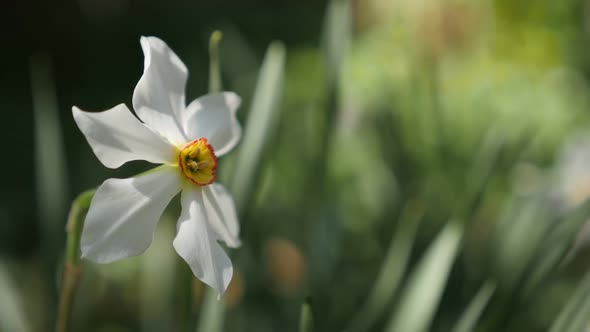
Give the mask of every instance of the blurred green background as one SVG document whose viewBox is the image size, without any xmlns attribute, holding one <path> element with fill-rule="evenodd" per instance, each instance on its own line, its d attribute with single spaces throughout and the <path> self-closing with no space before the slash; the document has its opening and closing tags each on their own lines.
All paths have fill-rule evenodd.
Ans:
<svg viewBox="0 0 590 332">
<path fill-rule="evenodd" d="M 71 201 L 81 192 L 95 187 L 109 177 L 129 177 L 152 166 L 136 161 L 112 171 L 100 164 L 72 120 L 71 106 L 99 112 L 122 102 L 131 106 L 132 92 L 144 68 L 139 36 L 154 35 L 166 41 L 190 69 L 186 101 L 207 93 L 209 76 L 208 38 L 216 28 L 224 33 L 220 51 L 223 87 L 243 96 L 239 117 L 246 130 L 238 149 L 221 160 L 220 180 L 234 194 L 240 215 L 243 247 L 231 251 L 235 274 L 224 300 L 225 312 L 216 318 L 208 310 L 204 287 L 186 275 L 188 269 L 171 248 L 179 205 L 175 200 L 163 216 L 150 249 L 141 256 L 106 265 L 86 264 L 72 319 L 72 331 L 193 331 L 200 325 L 202 331 L 304 331 L 308 324 L 315 331 L 584 331 L 590 328 L 590 266 L 588 244 L 590 207 L 590 60 L 586 51 L 590 41 L 590 2 L 586 0 L 467 0 L 197 1 L 66 0 L 2 5 L 4 31 L 9 35 L 3 46 L 2 94 L 3 188 L 0 198 L 0 321 L 0 331 L 45 331 L 53 328 L 65 243 L 65 222 Z"/>
</svg>

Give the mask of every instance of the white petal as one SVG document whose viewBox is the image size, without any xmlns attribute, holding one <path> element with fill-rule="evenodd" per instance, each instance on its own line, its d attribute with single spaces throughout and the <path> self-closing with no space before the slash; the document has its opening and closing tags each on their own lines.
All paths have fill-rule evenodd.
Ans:
<svg viewBox="0 0 590 332">
<path fill-rule="evenodd" d="M 217 241 L 219 239 L 217 235 L 211 228 L 208 222 L 210 218 L 204 206 L 203 195 L 201 188 L 191 186 L 191 188 L 185 188 L 182 193 L 182 212 L 177 225 L 178 232 L 176 237 L 173 242 L 173 245 L 178 254 L 188 263 L 195 276 L 202 281 L 216 290 L 219 295 L 223 294 L 232 278 L 233 270 L 232 264 L 229 258 Z"/>
<path fill-rule="evenodd" d="M 182 181 L 177 168 L 168 166 L 164 166 L 136 177 L 125 179 L 108 179 L 99 187 L 94 196 L 84 224 L 81 240 L 82 257 L 101 263 L 106 263 L 131 256 L 139 255 L 147 249 L 152 240 L 156 225 L 165 208 L 171 200 L 181 189 Z"/>
<path fill-rule="evenodd" d="M 217 156 L 220 156 L 230 151 L 239 141 L 241 134 L 241 128 L 236 117 L 236 112 L 240 104 L 240 97 L 231 92 L 222 92 L 224 93 L 211 94 L 203 96 L 193 101 L 187 108 L 185 112 L 184 129 L 189 140 L 197 139 L 201 137 L 205 137 L 213 147 Z"/>
<path fill-rule="evenodd" d="M 167 163 L 175 160 L 175 148 L 162 137 L 148 128 L 136 118 L 124 104 L 120 104 L 109 110 L 101 112 L 84 112 L 74 106 L 72 110 L 74 119 L 80 129 L 85 136 L 89 144 L 100 161 L 107 167 L 116 168 L 131 160 L 144 160 L 154 163 Z"/>
<path fill-rule="evenodd" d="M 209 224 L 218 237 L 224 241 L 226 245 L 232 248 L 238 248 L 241 244 L 239 237 L 239 224 L 234 202 L 231 196 L 222 185 L 214 183 L 203 188 L 203 191 L 205 199 L 205 204 L 209 218 Z"/>
<path fill-rule="evenodd" d="M 144 55 L 144 72 L 135 89 L 133 96 L 133 106 L 139 118 L 174 144 L 178 146 L 183 144 L 187 141 L 181 128 L 180 119 L 180 113 L 185 109 L 185 87 L 188 75 L 186 67 L 174 52 L 170 49 L 166 43 L 155 37 L 141 37 L 140 41 Z"/>
</svg>

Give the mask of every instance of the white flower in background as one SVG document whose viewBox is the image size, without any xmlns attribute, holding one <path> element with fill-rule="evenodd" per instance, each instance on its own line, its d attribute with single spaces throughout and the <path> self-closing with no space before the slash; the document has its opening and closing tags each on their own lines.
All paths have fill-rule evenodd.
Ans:
<svg viewBox="0 0 590 332">
<path fill-rule="evenodd" d="M 557 192 L 560 199 L 560 203 L 565 209 L 573 208 L 582 203 L 590 197 L 590 135 L 576 134 L 566 140 L 558 155 L 556 169 Z"/>
<path fill-rule="evenodd" d="M 234 248 L 239 246 L 239 226 L 233 199 L 221 185 L 213 183 L 216 178 L 217 158 L 229 152 L 239 141 L 241 129 L 235 115 L 241 100 L 235 93 L 227 92 L 202 96 L 186 106 L 184 91 L 188 74 L 185 65 L 163 41 L 154 37 L 142 37 L 140 41 L 145 58 L 144 72 L 134 91 L 133 104 L 137 117 L 122 103 L 107 111 L 96 113 L 85 112 L 73 106 L 73 114 L 75 121 L 100 161 L 109 168 L 116 168 L 131 160 L 143 160 L 164 165 L 129 179 L 107 179 L 96 191 L 86 218 L 81 239 L 82 257 L 101 263 L 105 263 L 140 254 L 146 250 L 151 243 L 157 222 L 171 199 L 181 191 L 182 212 L 177 225 L 177 234 L 173 242 L 176 252 L 188 263 L 196 277 L 215 289 L 220 294 L 225 291 L 232 277 L 233 270 L 231 261 L 217 241 L 221 241 Z"/>
<path fill-rule="evenodd" d="M 576 208 L 590 198 L 590 134 L 576 134 L 569 138 L 564 144 L 558 156 L 556 168 L 556 175 L 557 200 L 561 210 L 567 210 Z M 578 233 L 567 258 L 572 258 L 575 253 L 590 242 L 590 219 L 581 228 Z"/>
</svg>

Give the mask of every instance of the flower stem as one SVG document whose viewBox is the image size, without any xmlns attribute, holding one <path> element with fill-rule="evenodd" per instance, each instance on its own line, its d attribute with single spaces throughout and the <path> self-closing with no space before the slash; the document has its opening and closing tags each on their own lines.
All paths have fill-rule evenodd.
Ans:
<svg viewBox="0 0 590 332">
<path fill-rule="evenodd" d="M 82 193 L 73 202 L 70 210 L 66 227 L 67 237 L 66 254 L 59 303 L 56 325 L 56 332 L 68 332 L 70 325 L 70 320 L 75 296 L 82 273 L 82 268 L 79 264 L 80 238 L 81 232 L 83 227 L 84 219 L 95 191 L 91 190 Z"/>
<path fill-rule="evenodd" d="M 223 320 L 225 312 L 224 307 L 223 298 L 219 298 L 215 290 L 208 288 L 205 291 L 201 311 L 201 317 L 197 326 L 196 332 L 218 332 L 222 331 L 223 327 Z"/>
<path fill-rule="evenodd" d="M 210 332 L 214 332 L 221 331 L 223 326 L 224 307 L 222 298 L 218 298 L 216 291 L 211 288 L 206 287 L 201 305 L 201 314 L 196 329 L 197 332 L 205 331 Z M 211 34 L 209 45 L 210 64 L 209 73 L 209 93 L 216 93 L 222 90 L 221 72 L 219 54 L 219 44 L 223 34 L 217 30 Z"/>
<path fill-rule="evenodd" d="M 216 93 L 221 92 L 222 88 L 221 73 L 220 67 L 219 48 L 219 44 L 222 38 L 222 34 L 219 30 L 215 30 L 211 35 L 209 43 L 210 66 L 209 69 L 209 93 Z"/>
<path fill-rule="evenodd" d="M 301 309 L 299 325 L 299 331 L 302 332 L 312 332 L 313 330 L 313 316 L 312 309 L 311 298 L 307 298 L 303 304 L 302 303 Z"/>
</svg>

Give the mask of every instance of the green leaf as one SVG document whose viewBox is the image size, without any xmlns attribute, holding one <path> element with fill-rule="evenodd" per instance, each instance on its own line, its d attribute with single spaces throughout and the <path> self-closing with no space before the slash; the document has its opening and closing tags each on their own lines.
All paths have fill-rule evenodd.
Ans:
<svg viewBox="0 0 590 332">
<path fill-rule="evenodd" d="M 326 60 L 329 84 L 331 86 L 336 85 L 339 77 L 341 65 L 350 40 L 352 23 L 352 18 L 350 4 L 350 0 L 333 0 L 329 2 L 324 22 L 323 35 L 323 46 Z"/>
<path fill-rule="evenodd" d="M 589 270 L 582 281 L 556 319 L 551 327 L 550 332 L 575 332 L 584 331 L 590 323 L 590 270 Z"/>
<path fill-rule="evenodd" d="M 252 193 L 263 153 L 277 125 L 280 111 L 279 102 L 281 98 L 285 64 L 285 46 L 280 42 L 273 42 L 268 49 L 260 72 L 243 137 L 235 165 L 235 169 L 230 186 L 238 209 L 241 213 Z"/>
<path fill-rule="evenodd" d="M 20 331 L 24 332 L 33 331 L 32 326 L 30 326 L 35 324 L 29 315 L 27 315 L 26 297 L 23 293 L 23 280 L 18 281 L 18 277 L 12 272 L 17 270 L 4 258 L 0 258 L 0 294 L 2 294 L 2 299 L 0 302 L 0 331 Z M 35 301 L 34 298 L 29 301 Z"/>
<path fill-rule="evenodd" d="M 60 234 L 63 230 L 63 220 L 66 214 L 68 193 L 67 189 L 68 177 L 61 126 L 50 58 L 46 55 L 38 55 L 31 58 L 30 67 L 33 109 L 34 131 L 34 162 L 38 205 L 42 228 L 44 235 L 44 248 L 43 252 L 47 255 L 57 251 L 55 240 L 61 238 Z"/>
<path fill-rule="evenodd" d="M 495 128 L 490 128 L 483 139 L 466 176 L 465 189 L 465 194 L 464 199 L 460 201 L 462 205 L 459 210 L 460 216 L 467 218 L 471 215 L 476 208 L 479 202 L 494 174 L 495 168 L 505 143 L 505 137 L 502 131 Z"/>
<path fill-rule="evenodd" d="M 496 286 L 493 282 L 489 281 L 482 286 L 462 315 L 455 326 L 452 331 L 455 332 L 468 332 L 473 331 L 478 321 L 481 316 L 483 311 L 489 302 L 496 288 Z"/>
<path fill-rule="evenodd" d="M 326 70 L 326 97 L 325 112 L 321 114 L 321 118 L 315 120 L 320 123 L 320 132 L 318 145 L 319 150 L 317 155 L 321 158 L 316 167 L 318 171 L 318 178 L 323 179 L 326 166 L 326 159 L 332 140 L 332 133 L 334 130 L 334 123 L 339 109 L 340 93 L 339 85 L 343 61 L 346 54 L 351 36 L 352 22 L 351 6 L 349 0 L 333 0 L 328 3 L 323 29 L 322 51 Z"/>
<path fill-rule="evenodd" d="M 430 246 L 410 278 L 402 296 L 399 307 L 392 317 L 385 331 L 396 332 L 420 332 L 427 331 L 432 321 L 444 289 L 448 277 L 459 247 L 462 235 L 462 229 L 458 222 L 450 221 L 441 232 Z"/>
<path fill-rule="evenodd" d="M 424 212 L 422 208 L 410 202 L 405 208 L 394 233 L 384 261 L 378 276 L 365 305 L 361 310 L 356 318 L 351 324 L 350 331 L 366 331 L 372 326 L 373 322 L 381 316 L 388 302 L 394 295 L 406 271 L 411 252 L 415 239 L 416 233 Z"/>
<path fill-rule="evenodd" d="M 540 286 L 558 267 L 568 263 L 571 258 L 575 255 L 577 249 L 576 236 L 580 233 L 580 229 L 585 225 L 590 214 L 590 200 L 587 200 L 565 215 L 557 221 L 557 225 L 550 231 L 548 235 L 543 241 L 542 247 L 537 251 L 536 260 L 533 265 L 532 270 L 526 281 L 524 292 L 525 296 L 533 295 L 536 288 Z"/>
<path fill-rule="evenodd" d="M 549 208 L 544 197 L 537 195 L 533 196 L 515 197 L 508 206 L 504 215 L 498 224 L 493 246 L 495 247 L 493 259 L 491 263 L 493 270 L 502 286 L 511 291 L 517 288 L 527 275 L 527 270 L 535 261 L 538 252 L 553 222 Z"/>
</svg>

